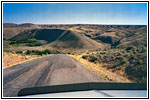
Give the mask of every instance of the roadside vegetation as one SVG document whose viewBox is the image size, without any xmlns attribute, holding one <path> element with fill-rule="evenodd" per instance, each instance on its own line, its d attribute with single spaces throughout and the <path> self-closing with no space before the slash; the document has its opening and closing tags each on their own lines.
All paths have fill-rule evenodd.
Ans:
<svg viewBox="0 0 150 100">
<path fill-rule="evenodd" d="M 29 24 L 29 26 L 25 28 L 21 27 L 20 29 L 17 28 L 21 26 L 12 27 L 8 24 L 4 27 L 3 42 L 3 48 L 4 52 L 10 52 L 16 55 L 26 56 L 27 58 L 36 56 L 40 57 L 46 55 L 52 54 L 63 53 L 76 57 L 78 55 L 80 56 L 80 60 L 84 60 L 87 64 L 92 64 L 90 68 L 95 70 L 95 65 L 100 66 L 96 68 L 97 71 L 99 69 L 100 73 L 102 73 L 101 68 L 107 69 L 103 72 L 109 71 L 125 78 L 134 82 L 147 82 L 147 25 L 79 25 L 42 25 L 38 25 L 39 28 L 32 29 Z M 106 78 L 110 78 L 112 76 L 108 74 L 103 76 Z M 7 57 L 12 59 L 16 59 L 12 57 Z M 119 81 L 114 79 L 115 81 L 117 82 Z M 10 27 L 9 29 L 6 27 Z"/>
<path fill-rule="evenodd" d="M 82 59 L 84 58 L 81 57 L 87 57 L 89 56 L 75 55 L 69 54 L 69 56 L 73 57 L 75 59 L 86 66 L 88 69 L 96 73 L 98 74 L 96 75 L 98 75 L 104 80 L 114 82 L 129 83 L 132 81 L 124 77 L 113 72 L 109 70 L 104 67 L 102 67 L 102 66 L 106 65 L 102 63 L 98 63 L 94 62 L 94 63 L 87 60 L 87 58 Z"/>
<path fill-rule="evenodd" d="M 147 47 L 142 45 L 138 45 L 140 46 L 129 46 L 125 48 L 115 48 L 106 50 L 102 50 L 98 51 L 95 53 L 83 55 L 82 58 L 88 60 L 89 62 L 96 63 L 102 63 L 104 68 L 105 68 L 113 72 L 118 74 L 119 75 L 123 76 L 135 82 L 146 82 L 147 80 L 147 57 L 146 53 Z"/>
<path fill-rule="evenodd" d="M 54 54 L 59 53 L 57 51 L 49 50 L 50 49 L 47 49 L 43 50 L 40 51 L 38 50 L 33 50 L 19 51 L 20 50 L 16 51 L 8 52 L 3 52 L 3 57 L 4 61 L 3 64 L 3 68 L 6 68 L 14 66 L 14 65 L 23 63 L 27 61 L 39 58 L 47 55 L 53 54 L 56 53 Z"/>
<path fill-rule="evenodd" d="M 55 53 L 54 51 L 46 49 L 46 50 L 41 51 L 35 50 L 28 50 L 24 53 L 27 55 L 42 55 L 40 56 L 45 55 Z"/>
<path fill-rule="evenodd" d="M 37 40 L 31 39 L 26 39 L 24 40 L 14 40 L 9 43 L 9 45 L 13 45 L 26 44 L 24 45 L 32 47 L 37 46 L 41 46 L 45 44 Z"/>
</svg>

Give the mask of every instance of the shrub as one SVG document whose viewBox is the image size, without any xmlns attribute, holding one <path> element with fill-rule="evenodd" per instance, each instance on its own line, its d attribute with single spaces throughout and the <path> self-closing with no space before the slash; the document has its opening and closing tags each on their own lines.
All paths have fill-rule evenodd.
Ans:
<svg viewBox="0 0 150 100">
<path fill-rule="evenodd" d="M 33 50 L 30 52 L 34 53 L 37 51 Z"/>
<path fill-rule="evenodd" d="M 106 52 L 104 51 L 102 52 L 99 53 L 101 54 L 106 54 Z"/>
<path fill-rule="evenodd" d="M 43 45 L 43 44 L 39 42 L 34 42 L 36 43 L 29 43 L 25 45 L 27 46 L 31 46 L 31 47 L 35 46 L 39 46 Z"/>
<path fill-rule="evenodd" d="M 139 45 L 137 49 L 138 52 L 142 53 L 147 51 L 147 47 L 143 45 Z"/>
<path fill-rule="evenodd" d="M 120 64 L 122 65 L 128 63 L 128 60 L 124 58 L 122 60 L 121 58 Z"/>
<path fill-rule="evenodd" d="M 51 54 L 51 51 L 47 49 L 43 51 L 42 54 Z"/>
<path fill-rule="evenodd" d="M 147 47 L 145 46 L 143 46 L 143 52 L 146 52 L 147 51 Z"/>
<path fill-rule="evenodd" d="M 131 51 L 129 50 L 135 51 L 136 49 L 136 47 L 132 46 L 128 46 L 127 48 L 126 46 L 126 51 Z"/>
<path fill-rule="evenodd" d="M 22 54 L 24 52 L 20 51 L 16 51 L 17 54 Z"/>
<path fill-rule="evenodd" d="M 37 55 L 41 55 L 42 56 L 43 55 L 41 51 L 39 51 L 38 50 Z"/>
<path fill-rule="evenodd" d="M 83 55 L 82 57 L 83 59 L 87 59 L 88 55 Z"/>
<path fill-rule="evenodd" d="M 29 51 L 28 49 L 25 54 L 28 55 L 32 54 L 31 53 L 30 49 Z"/>
<path fill-rule="evenodd" d="M 89 61 L 91 62 L 95 62 L 99 59 L 98 58 L 97 56 L 90 56 L 90 57 Z"/>
<path fill-rule="evenodd" d="M 105 67 L 106 69 L 107 66 L 108 65 L 104 63 L 102 67 Z"/>
<path fill-rule="evenodd" d="M 36 50 L 35 53 L 37 55 L 42 55 L 42 51 L 40 51 Z"/>
<path fill-rule="evenodd" d="M 27 50 L 25 54 L 30 55 L 28 54 L 39 55 L 43 55 L 50 54 L 54 53 L 50 50 L 47 49 L 43 51 L 33 50 L 29 51 L 31 50 Z"/>
<path fill-rule="evenodd" d="M 97 55 L 98 59 L 101 59 L 103 57 L 101 55 Z"/>
<path fill-rule="evenodd" d="M 108 79 L 108 78 L 107 74 L 104 78 L 104 79 Z"/>
<path fill-rule="evenodd" d="M 137 64 L 142 64 L 144 62 L 141 60 L 142 59 L 138 60 Z"/>
<path fill-rule="evenodd" d="M 135 59 L 136 57 L 137 56 L 131 55 L 130 59 Z"/>
<path fill-rule="evenodd" d="M 116 56 L 116 60 L 117 59 L 119 60 L 123 58 L 119 56 Z"/>
<path fill-rule="evenodd" d="M 16 41 L 11 41 L 9 44 L 11 45 L 16 44 Z"/>
<path fill-rule="evenodd" d="M 44 45 L 42 43 L 37 41 L 38 40 L 27 39 L 23 39 L 25 40 L 14 40 L 10 42 L 10 45 L 16 44 L 29 43 L 27 44 L 25 45 L 27 46 L 39 46 Z"/>
<path fill-rule="evenodd" d="M 127 73 L 128 78 L 136 82 L 145 83 L 146 83 L 147 79 L 147 66 L 146 65 L 142 66 L 144 65 L 136 65 L 136 66 L 135 68 L 135 64 L 134 66 L 128 66 L 125 70 L 126 75 Z"/>
</svg>

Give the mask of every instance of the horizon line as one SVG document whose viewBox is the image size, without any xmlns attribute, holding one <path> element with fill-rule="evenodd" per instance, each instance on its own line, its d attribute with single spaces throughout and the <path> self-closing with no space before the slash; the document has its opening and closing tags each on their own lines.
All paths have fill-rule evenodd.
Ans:
<svg viewBox="0 0 150 100">
<path fill-rule="evenodd" d="M 5 24 L 17 24 L 17 25 L 28 24 L 41 25 L 146 25 L 147 27 L 147 24 L 89 24 L 85 23 L 71 24 L 42 24 L 28 23 L 19 23 L 21 24 L 14 23 L 10 23 L 12 22 L 8 23 L 2 23 Z"/>
</svg>

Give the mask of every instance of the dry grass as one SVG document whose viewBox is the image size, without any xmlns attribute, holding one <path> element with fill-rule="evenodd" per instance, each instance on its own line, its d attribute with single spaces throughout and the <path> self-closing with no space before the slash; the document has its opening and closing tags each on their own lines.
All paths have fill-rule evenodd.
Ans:
<svg viewBox="0 0 150 100">
<path fill-rule="evenodd" d="M 31 55 L 25 55 L 15 54 L 8 52 L 10 53 L 4 52 L 3 55 L 3 69 L 7 68 L 12 67 L 15 65 L 21 64 L 32 60 L 41 58 L 47 56 L 47 55 L 42 56 L 38 56 L 34 55 L 35 56 Z"/>
<path fill-rule="evenodd" d="M 16 35 L 25 30 L 31 29 L 33 28 L 25 27 L 13 27 L 11 28 L 3 28 L 4 32 L 3 34 L 5 39 L 6 38 L 9 39 Z"/>
<path fill-rule="evenodd" d="M 9 45 L 9 48 L 5 48 L 5 51 L 11 51 L 9 52 L 16 51 L 22 51 L 33 50 L 37 50 L 42 51 L 46 49 L 55 50 L 57 49 L 53 49 L 55 48 L 48 46 L 50 45 L 39 46 L 35 47 L 23 46 L 13 46 Z"/>
<path fill-rule="evenodd" d="M 119 38 L 120 37 L 116 36 L 115 32 L 106 32 L 101 35 L 102 36 L 107 36 Z"/>
<path fill-rule="evenodd" d="M 109 80 L 115 82 L 123 82 L 123 83 L 127 82 L 131 82 L 131 81 L 121 76 L 119 76 L 116 74 L 110 71 L 109 71 L 101 66 L 103 65 L 101 64 L 95 64 L 87 61 L 87 60 L 80 58 L 83 56 L 81 55 L 68 55 L 74 58 L 80 62 L 81 63 L 88 67 L 90 70 L 95 72 L 99 75 L 100 75 L 102 79 L 107 80 Z"/>
</svg>

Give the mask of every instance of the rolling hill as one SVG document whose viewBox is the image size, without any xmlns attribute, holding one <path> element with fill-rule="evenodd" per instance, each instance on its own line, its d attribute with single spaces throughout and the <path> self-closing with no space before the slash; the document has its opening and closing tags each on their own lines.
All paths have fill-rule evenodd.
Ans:
<svg viewBox="0 0 150 100">
<path fill-rule="evenodd" d="M 135 45 L 133 46 L 142 45 L 146 45 L 147 41 L 146 42 L 147 34 L 147 30 L 146 25 L 111 25 L 113 26 L 109 25 L 105 25 L 107 26 L 100 26 L 94 29 L 97 30 L 95 29 L 99 30 L 94 32 L 94 30 L 90 31 L 91 32 L 86 32 L 85 35 L 92 39 L 97 41 L 101 41 L 102 43 L 106 43 L 112 46 L 122 47 L 126 47 L 130 45 Z"/>
<path fill-rule="evenodd" d="M 8 39 L 9 39 L 24 31 L 27 30 L 36 29 L 34 28 L 39 28 L 37 25 L 29 23 L 19 24 L 10 23 L 7 23 L 3 24 L 3 38 Z"/>
<path fill-rule="evenodd" d="M 22 32 L 19 34 L 10 39 L 11 40 L 19 40 L 32 39 L 43 40 L 47 41 L 50 45 L 51 46 L 57 48 L 72 48 L 81 49 L 85 49 L 98 48 L 96 47 L 102 48 L 103 46 L 103 45 L 87 37 L 82 34 L 68 30 L 56 29 L 35 29 L 31 30 L 27 30 L 23 32 Z"/>
<path fill-rule="evenodd" d="M 112 46 L 115 47 L 119 47 L 123 48 L 128 46 L 129 45 L 135 45 L 133 46 L 142 45 L 146 45 L 147 43 L 147 30 L 146 25 L 92 25 L 82 24 L 62 25 L 57 25 L 45 24 L 41 25 L 39 24 L 25 23 L 21 24 L 5 23 L 3 26 L 3 38 L 10 39 L 10 38 L 17 39 L 34 38 L 38 40 L 44 40 L 50 43 L 51 45 L 49 46 L 57 47 L 57 48 L 61 47 L 66 48 L 70 47 L 75 48 L 85 48 L 85 49 L 98 47 L 99 48 L 107 47 L 108 48 Z"/>
<path fill-rule="evenodd" d="M 56 50 L 59 52 L 67 54 L 78 55 L 83 55 L 82 58 L 88 60 L 86 61 L 94 63 L 103 65 L 101 66 L 112 72 L 117 74 L 117 75 L 125 77 L 133 81 L 134 82 L 146 82 L 147 80 L 147 26 L 145 25 L 96 25 L 80 24 L 62 25 L 58 24 L 58 25 L 45 24 L 41 25 L 28 23 L 22 24 L 16 24 L 8 23 L 3 25 L 3 37 L 5 38 L 3 44 L 4 51 L 15 52 L 22 52 L 22 54 L 26 54 L 27 51 L 33 52 L 38 51 L 36 52 L 41 52 L 46 49 L 55 51 Z"/>
</svg>

